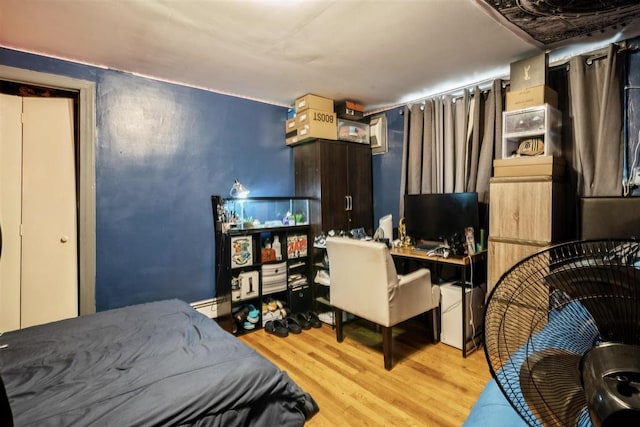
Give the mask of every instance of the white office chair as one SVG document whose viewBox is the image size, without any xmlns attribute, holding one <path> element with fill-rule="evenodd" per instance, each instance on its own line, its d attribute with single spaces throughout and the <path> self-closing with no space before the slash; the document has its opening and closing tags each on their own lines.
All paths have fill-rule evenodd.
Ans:
<svg viewBox="0 0 640 427">
<path fill-rule="evenodd" d="M 439 286 L 431 284 L 430 270 L 422 268 L 404 276 L 397 274 L 393 260 L 386 245 L 380 242 L 359 240 L 342 237 L 329 237 L 326 246 L 329 259 L 330 279 L 330 302 L 334 308 L 337 342 L 343 342 L 342 316 L 344 311 L 379 325 L 382 331 L 384 366 L 389 371 L 392 367 L 392 327 L 400 323 L 425 312 L 432 311 L 433 319 L 433 338 L 437 337 L 440 296 Z"/>
</svg>

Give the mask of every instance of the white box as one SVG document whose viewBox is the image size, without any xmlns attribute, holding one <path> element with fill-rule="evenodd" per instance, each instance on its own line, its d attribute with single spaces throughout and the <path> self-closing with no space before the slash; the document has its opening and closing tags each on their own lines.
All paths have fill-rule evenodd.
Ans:
<svg viewBox="0 0 640 427">
<path fill-rule="evenodd" d="M 257 297 L 259 294 L 259 271 L 246 271 L 240 273 L 238 277 L 240 284 L 240 290 L 239 300 L 244 300 Z"/>
<path fill-rule="evenodd" d="M 440 340 L 444 343 L 462 350 L 463 349 L 462 336 L 462 291 L 459 282 L 445 284 L 440 286 L 441 294 L 441 331 Z M 480 287 L 468 288 L 465 289 L 466 294 L 467 312 L 467 320 L 466 341 L 472 340 L 475 326 L 475 332 L 481 329 L 483 320 L 484 312 L 484 302 L 483 293 Z"/>
</svg>

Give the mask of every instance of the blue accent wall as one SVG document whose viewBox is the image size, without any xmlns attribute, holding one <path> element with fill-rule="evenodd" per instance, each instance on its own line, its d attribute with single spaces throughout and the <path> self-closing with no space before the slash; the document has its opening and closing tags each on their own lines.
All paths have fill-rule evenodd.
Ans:
<svg viewBox="0 0 640 427">
<path fill-rule="evenodd" d="M 213 225 L 210 197 L 214 193 L 226 196 L 236 177 L 257 196 L 291 196 L 293 192 L 292 152 L 284 143 L 285 108 L 135 76 L 130 74 L 0 48 L 0 64 L 20 68 L 94 81 L 97 87 L 96 160 L 96 307 L 97 311 L 167 298 L 179 298 L 189 302 L 210 298 L 215 292 Z"/>
<path fill-rule="evenodd" d="M 399 219 L 399 207 L 403 149 L 404 117 L 401 113 L 404 108 L 400 107 L 385 112 L 388 128 L 387 133 L 388 153 L 372 155 L 373 194 L 374 214 L 374 228 L 377 227 L 379 219 L 388 214 L 392 214 L 394 227 L 397 227 Z"/>
</svg>

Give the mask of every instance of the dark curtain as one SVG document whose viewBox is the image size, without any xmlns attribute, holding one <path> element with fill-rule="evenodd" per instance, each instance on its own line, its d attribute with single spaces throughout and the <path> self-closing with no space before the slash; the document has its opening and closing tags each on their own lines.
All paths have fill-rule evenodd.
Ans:
<svg viewBox="0 0 640 427">
<path fill-rule="evenodd" d="M 478 193 L 480 202 L 488 203 L 489 183 L 492 172 L 492 160 L 501 154 L 502 116 L 504 92 L 502 80 L 495 80 L 489 90 L 482 91 L 477 87 L 470 91 L 464 90 L 462 96 L 454 97 L 450 95 L 427 100 L 423 103 L 407 105 L 404 110 L 405 126 L 400 202 L 400 216 L 404 213 L 402 202 L 404 194 L 448 193 L 469 191 Z"/>
<path fill-rule="evenodd" d="M 617 45 L 610 45 L 605 56 L 594 59 L 586 56 L 576 56 L 569 61 L 568 85 L 568 109 L 573 139 L 567 141 L 568 145 L 565 155 L 574 175 L 577 194 L 583 197 L 606 196 L 622 196 L 623 161 L 622 110 L 622 56 L 617 54 L 618 49 Z"/>
</svg>

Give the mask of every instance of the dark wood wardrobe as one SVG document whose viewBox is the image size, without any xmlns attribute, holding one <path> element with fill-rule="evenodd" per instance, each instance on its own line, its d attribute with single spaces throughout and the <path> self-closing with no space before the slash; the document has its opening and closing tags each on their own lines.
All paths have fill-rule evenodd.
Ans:
<svg viewBox="0 0 640 427">
<path fill-rule="evenodd" d="M 363 227 L 369 236 L 373 234 L 372 174 L 371 148 L 368 144 L 318 139 L 293 147 L 295 175 L 295 195 L 301 197 L 309 197 L 314 199 L 310 206 L 310 222 L 312 226 L 312 233 L 315 237 L 321 232 L 332 230 L 350 230 L 354 228 Z"/>
</svg>

